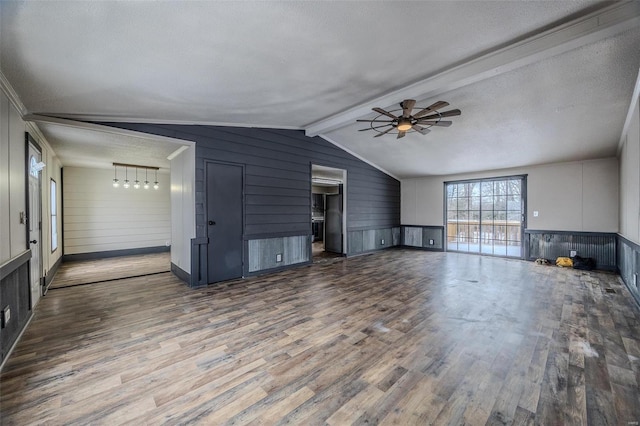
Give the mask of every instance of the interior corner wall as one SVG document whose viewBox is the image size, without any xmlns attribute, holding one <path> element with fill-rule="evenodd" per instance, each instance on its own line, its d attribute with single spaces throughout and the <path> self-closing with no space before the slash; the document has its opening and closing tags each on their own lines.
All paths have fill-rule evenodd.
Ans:
<svg viewBox="0 0 640 426">
<path fill-rule="evenodd" d="M 0 89 L 0 306 L 2 310 L 10 309 L 10 319 L 0 330 L 0 364 L 1 366 L 32 314 L 32 307 L 37 300 L 31 301 L 29 274 L 31 253 L 27 245 L 26 223 L 21 223 L 21 216 L 26 215 L 26 194 L 25 125 L 18 110 L 13 106 L 4 92 Z"/>
<path fill-rule="evenodd" d="M 400 222 L 400 182 L 320 137 L 306 137 L 303 131 L 292 130 L 186 125 L 158 125 L 134 123 L 102 123 L 114 127 L 196 142 L 195 185 L 195 212 L 197 249 L 193 249 L 191 260 L 206 259 L 206 181 L 205 170 L 207 161 L 216 161 L 244 165 L 244 228 L 243 237 L 245 242 L 244 275 L 252 274 L 276 268 L 270 261 L 250 270 L 249 265 L 255 265 L 256 256 L 275 262 L 276 253 L 251 247 L 267 247 L 269 251 L 279 247 L 295 247 L 296 255 L 283 258 L 282 267 L 311 262 L 311 165 L 314 164 L 347 170 L 346 199 L 347 255 L 389 247 L 369 246 L 363 243 L 365 236 L 382 232 L 390 235 Z M 205 285 L 206 278 L 192 270 L 190 275 L 200 277 L 195 285 Z M 204 262 L 200 262 L 198 267 L 202 270 Z"/>
<path fill-rule="evenodd" d="M 18 256 L 28 250 L 26 234 L 26 225 L 20 222 L 20 214 L 26 212 L 26 193 L 25 124 L 22 120 L 20 114 L 12 104 L 6 95 L 0 90 L 0 264 Z"/>
<path fill-rule="evenodd" d="M 195 146 L 191 146 L 171 161 L 171 238 L 172 242 L 171 253 L 171 263 L 179 268 L 187 274 L 191 274 L 191 239 L 195 237 Z"/>
<path fill-rule="evenodd" d="M 620 168 L 620 235 L 632 242 L 640 245 L 640 100 L 636 100 L 635 107 L 628 130 L 619 154 Z"/>
<path fill-rule="evenodd" d="M 99 257 L 110 252 L 125 250 L 133 252 L 137 249 L 168 246 L 171 242 L 170 178 L 167 173 L 158 173 L 159 190 L 152 189 L 114 188 L 111 183 L 114 176 L 114 169 L 95 169 L 75 167 L 64 167 L 64 182 L 63 189 L 64 255 L 84 254 L 91 253 Z M 128 180 L 135 181 L 135 170 L 128 169 Z M 117 177 L 123 182 L 125 171 L 119 168 Z M 144 175 L 138 171 L 138 178 L 144 180 Z"/>
<path fill-rule="evenodd" d="M 449 181 L 519 175 L 527 175 L 527 229 L 541 230 L 613 233 L 618 232 L 618 161 L 615 157 L 593 160 L 551 164 L 511 169 L 486 171 L 475 173 L 407 179 L 402 180 L 401 217 L 402 225 L 444 226 L 444 183 Z M 533 217 L 533 211 L 538 211 L 538 217 Z"/>
<path fill-rule="evenodd" d="M 636 300 L 640 305 L 640 175 L 640 99 L 635 99 L 635 103 L 627 132 L 624 136 L 622 146 L 619 152 L 620 170 L 619 182 L 620 188 L 620 229 L 617 247 L 617 264 L 621 277 Z"/>
</svg>

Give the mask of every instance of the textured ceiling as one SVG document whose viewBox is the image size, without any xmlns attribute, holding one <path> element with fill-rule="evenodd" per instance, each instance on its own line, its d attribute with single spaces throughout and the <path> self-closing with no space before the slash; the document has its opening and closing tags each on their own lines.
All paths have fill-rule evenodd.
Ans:
<svg viewBox="0 0 640 426">
<path fill-rule="evenodd" d="M 291 128 L 302 128 L 359 105 L 366 104 L 415 83 L 609 5 L 599 1 L 521 1 L 335 2 L 315 1 L 293 2 L 176 2 L 48 1 L 0 2 L 0 69 L 30 113 L 89 120 L 200 123 Z M 638 58 L 639 33 L 636 28 L 574 49 L 452 90 L 442 87 L 436 99 L 422 99 L 424 92 L 411 95 L 426 104 L 442 98 L 464 112 L 449 129 L 436 129 L 426 136 L 409 135 L 400 142 L 391 137 L 373 138 L 350 121 L 320 134 L 399 177 L 460 172 L 613 155 L 640 62 Z M 42 131 L 55 139 L 54 146 L 64 164 L 116 159 L 107 156 L 125 153 L 127 144 L 104 134 L 73 138 L 69 130 L 50 124 Z M 136 146 L 151 143 L 142 139 L 132 144 L 130 156 L 145 156 Z M 152 156 L 160 158 L 162 149 L 152 144 L 149 148 Z M 118 149 L 99 151 L 100 144 L 115 144 Z"/>
<path fill-rule="evenodd" d="M 142 166 L 161 167 L 160 173 L 170 170 L 170 161 L 166 158 L 182 146 L 178 143 L 164 140 L 143 138 L 111 132 L 100 131 L 76 127 L 65 124 L 38 122 L 38 126 L 65 166 L 104 168 L 111 168 L 113 162 L 142 165 Z"/>
<path fill-rule="evenodd" d="M 453 123 L 450 128 L 433 128 L 429 134 L 408 133 L 403 139 L 397 140 L 394 136 L 373 138 L 374 131 L 357 132 L 369 126 L 365 123 L 353 123 L 327 134 L 334 141 L 349 141 L 348 148 L 376 164 L 384 164 L 385 169 L 395 175 L 404 177 L 461 173 L 475 171 L 614 156 L 625 120 L 640 62 L 640 27 L 617 36 L 481 81 L 441 95 L 436 99 L 427 99 L 418 104 L 425 106 L 441 99 L 452 104 L 447 109 L 458 108 L 462 110 L 462 116 L 449 118 Z M 377 114 L 373 113 L 366 118 L 375 118 Z M 400 108 L 397 104 L 388 108 Z"/>
</svg>

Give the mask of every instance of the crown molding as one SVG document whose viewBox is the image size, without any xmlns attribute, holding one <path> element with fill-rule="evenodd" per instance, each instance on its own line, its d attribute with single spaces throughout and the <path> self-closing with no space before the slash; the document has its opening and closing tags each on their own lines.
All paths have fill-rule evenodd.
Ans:
<svg viewBox="0 0 640 426">
<path fill-rule="evenodd" d="M 53 117 L 35 114 L 30 114 L 24 117 L 24 120 L 40 123 L 52 124 L 81 129 L 105 133 L 132 137 L 154 141 L 163 141 L 177 144 L 190 146 L 195 145 L 195 142 L 181 139 L 164 136 L 141 132 L 98 124 L 71 120 L 57 117 Z"/>
<path fill-rule="evenodd" d="M 154 124 L 165 125 L 191 125 L 214 126 L 249 128 L 283 129 L 290 130 L 304 130 L 304 127 L 294 126 L 285 126 L 262 124 L 236 123 L 227 122 L 184 120 L 163 120 L 146 118 L 104 115 L 96 114 L 65 114 L 40 112 L 35 115 L 41 116 L 52 117 L 81 122 L 92 122 L 96 123 L 103 122 L 126 123 Z"/>
<path fill-rule="evenodd" d="M 23 118 L 28 112 L 28 111 L 15 90 L 1 70 L 0 71 L 0 88 L 6 95 L 9 99 L 11 103 L 16 109 L 20 114 Z"/>
<path fill-rule="evenodd" d="M 305 125 L 306 136 L 314 136 L 323 134 L 352 123 L 357 119 L 370 114 L 372 106 L 387 107 L 408 98 L 420 100 L 434 98 L 452 90 L 549 58 L 576 48 L 614 36 L 624 31 L 640 26 L 640 0 L 639 1 L 618 2 L 505 47 L 497 49 L 397 90 L 390 92 L 318 121 Z"/>
</svg>

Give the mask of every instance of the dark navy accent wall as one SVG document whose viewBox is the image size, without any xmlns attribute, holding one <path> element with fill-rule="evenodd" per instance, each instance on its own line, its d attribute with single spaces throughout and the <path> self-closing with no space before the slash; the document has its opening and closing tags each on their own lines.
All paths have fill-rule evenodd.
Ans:
<svg viewBox="0 0 640 426">
<path fill-rule="evenodd" d="M 347 170 L 347 231 L 393 228 L 400 225 L 400 182 L 323 139 L 319 137 L 310 138 L 305 136 L 303 131 L 187 125 L 160 125 L 125 123 L 107 123 L 115 127 L 196 142 L 196 238 L 206 237 L 205 224 L 205 160 L 214 160 L 245 165 L 245 212 L 244 235 L 245 240 L 311 235 L 311 189 L 310 164 L 315 164 Z"/>
</svg>

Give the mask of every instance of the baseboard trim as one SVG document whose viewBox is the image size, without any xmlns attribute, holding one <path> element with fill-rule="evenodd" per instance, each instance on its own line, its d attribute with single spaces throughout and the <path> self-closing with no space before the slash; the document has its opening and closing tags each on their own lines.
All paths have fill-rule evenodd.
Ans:
<svg viewBox="0 0 640 426">
<path fill-rule="evenodd" d="M 434 248 L 426 247 L 408 246 L 402 245 L 401 248 L 405 249 L 409 249 L 422 251 L 441 252 L 445 252 L 444 248 Z M 472 253 L 475 254 L 479 254 L 477 253 Z"/>
<path fill-rule="evenodd" d="M 5 365 L 7 361 L 10 357 L 13 351 L 22 337 L 24 333 L 30 324 L 34 316 L 33 309 L 32 309 L 28 319 L 20 332 L 0 364 L 0 372 L 1 372 Z"/>
<path fill-rule="evenodd" d="M 171 265 L 171 272 L 188 285 L 190 285 L 191 281 L 191 274 L 188 273 L 176 265 L 172 262 Z"/>
<path fill-rule="evenodd" d="M 47 274 L 44 278 L 44 285 L 43 294 L 46 295 L 50 285 L 55 277 L 56 274 L 59 268 L 62 263 L 63 257 L 62 259 L 62 255 L 54 264 L 49 270 Z"/>
<path fill-rule="evenodd" d="M 86 260 L 95 260 L 99 259 L 124 256 L 128 256 L 157 253 L 168 252 L 170 251 L 170 246 L 158 246 L 154 247 L 151 247 L 106 251 L 86 253 L 72 254 L 62 256 L 62 262 Z"/>
</svg>

